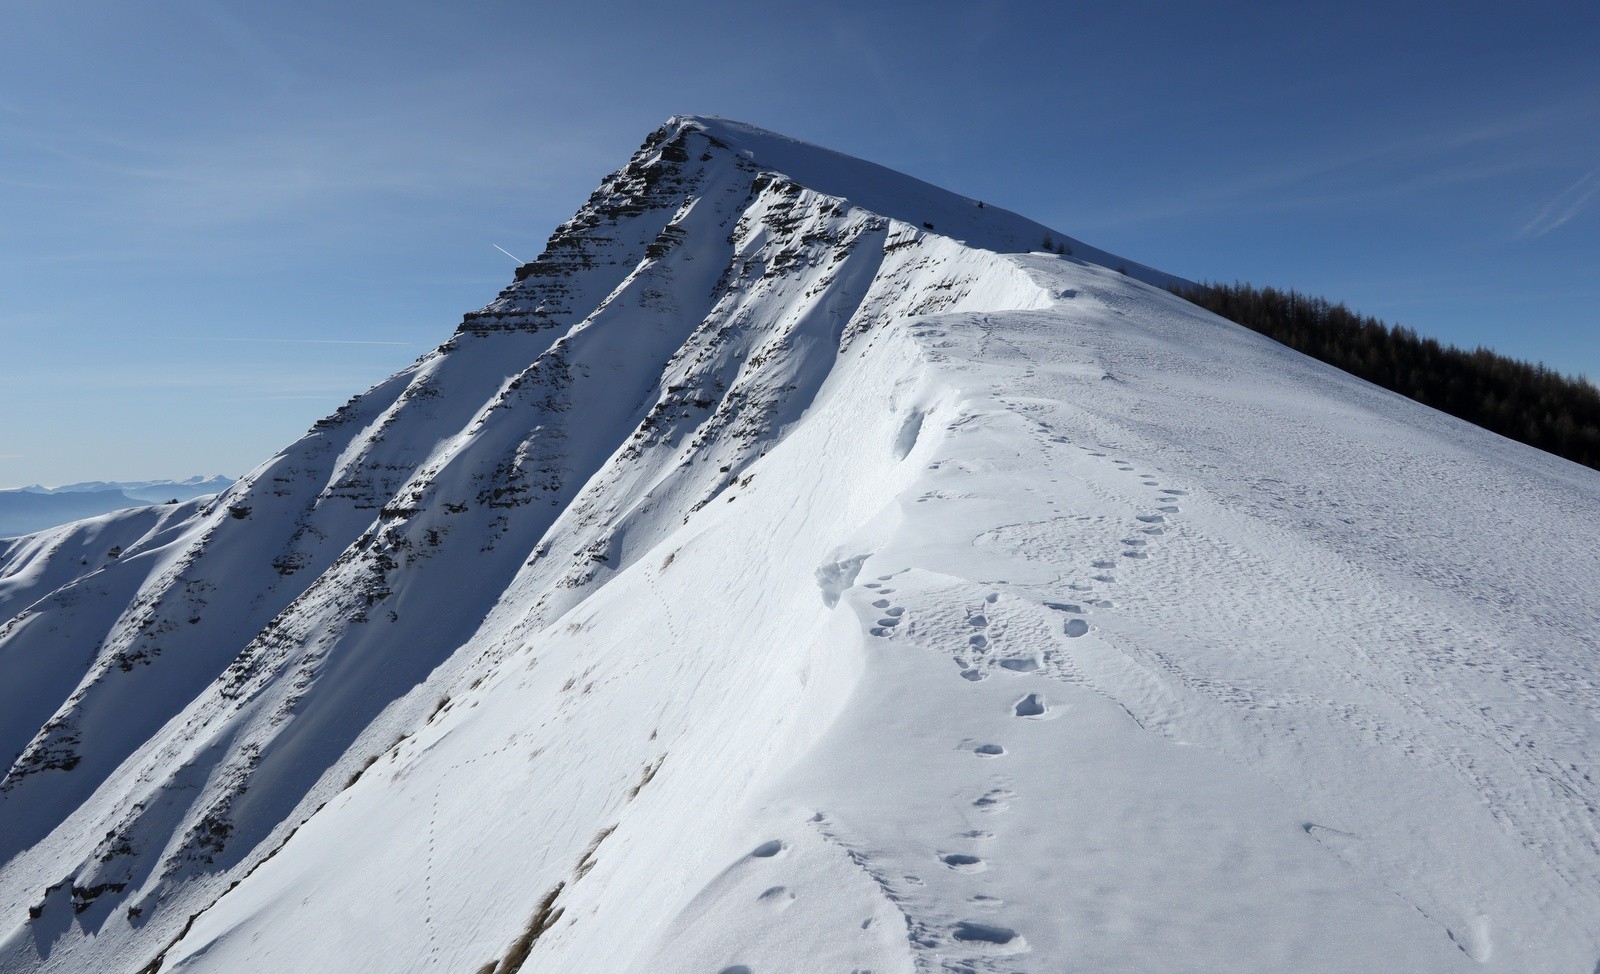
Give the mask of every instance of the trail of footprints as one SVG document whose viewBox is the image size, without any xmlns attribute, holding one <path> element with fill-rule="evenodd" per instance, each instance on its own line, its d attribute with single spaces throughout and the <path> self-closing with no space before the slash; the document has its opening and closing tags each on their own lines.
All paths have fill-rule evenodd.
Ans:
<svg viewBox="0 0 1600 974">
<path fill-rule="evenodd" d="M 823 812 L 811 820 L 822 836 L 844 850 L 900 910 L 912 945 L 935 954 L 942 970 L 956 974 L 1011 971 L 1016 956 L 1030 950 L 1024 935 L 1002 922 L 1005 901 L 980 889 L 965 896 L 965 916 L 927 908 L 929 882 L 919 871 L 890 876 L 885 863 L 854 847 Z M 1068 616 L 1061 630 L 1068 639 L 1082 637 L 1092 630 L 1086 614 L 1113 608 L 1113 601 L 1102 596 L 1101 587 L 1117 583 L 1115 570 L 1149 560 L 1151 541 L 1164 534 L 1186 491 L 1162 487 L 1152 474 L 1138 474 L 1130 463 L 1080 445 L 1089 456 L 1107 459 L 1121 473 L 1135 473 L 1143 487 L 1154 491 L 1153 504 L 1136 516 L 1117 554 L 1091 559 L 1084 573 L 1087 580 L 1067 583 L 1067 600 L 1044 602 L 1045 607 Z M 993 865 L 982 856 L 983 844 L 995 838 L 995 832 L 983 826 L 988 818 L 1005 815 L 1019 796 L 1004 769 L 1007 749 L 1001 742 L 963 741 L 959 746 L 970 751 L 974 762 L 981 762 L 980 781 L 969 801 L 968 827 L 952 836 L 947 847 L 938 850 L 927 868 L 949 875 L 967 877 L 989 874 Z M 974 682 L 988 679 L 992 667 L 1020 674 L 1041 669 L 1040 653 L 1004 651 L 1005 636 L 996 633 L 992 620 L 1000 595 L 991 591 L 977 608 L 968 608 L 954 638 L 935 619 L 929 630 L 953 641 L 952 656 L 962 678 Z M 862 585 L 871 592 L 876 618 L 868 633 L 888 639 L 908 630 L 907 609 L 894 600 L 893 575 L 883 575 Z M 1025 720 L 1049 719 L 1050 705 L 1045 693 L 1027 691 L 1010 704 L 1013 716 Z M 775 911 L 787 909 L 797 898 L 789 888 L 774 884 L 759 894 L 758 902 Z M 775 839 L 748 853 L 752 859 L 779 857 L 787 847 Z M 718 974 L 756 974 L 750 968 L 736 964 Z M 1052 443 L 1067 443 L 1065 436 L 1049 436 Z M 1070 675 L 1053 671 L 1050 675 L 1070 679 Z"/>
<path fill-rule="evenodd" d="M 1002 970 L 1002 959 L 1028 951 L 1027 941 L 1019 932 L 987 915 L 1004 907 L 1002 899 L 978 891 L 965 899 L 972 913 L 957 919 L 916 918 L 924 912 L 907 908 L 916 888 L 927 885 L 920 876 L 912 874 L 895 879 L 885 876 L 864 856 L 852 850 L 851 857 L 869 873 L 905 916 L 912 944 L 937 952 L 944 971 L 967 974 Z M 1153 492 L 1153 502 L 1133 520 L 1115 555 L 1093 558 L 1083 573 L 1087 580 L 1067 583 L 1068 600 L 1044 602 L 1045 607 L 1068 616 L 1061 630 L 1067 638 L 1080 638 L 1092 630 L 1086 616 L 1093 611 L 1113 609 L 1115 603 L 1103 596 L 1102 588 L 1117 583 L 1116 570 L 1148 561 L 1153 540 L 1165 534 L 1187 491 L 1162 486 L 1153 475 L 1138 473 L 1131 463 L 1081 445 L 1088 456 L 1107 459 L 1119 472 L 1136 474 L 1142 487 Z M 953 638 L 965 644 L 951 647 L 961 678 L 975 682 L 989 678 L 989 661 L 1003 671 L 1025 673 L 1040 669 L 1040 655 L 1028 652 L 1005 654 L 990 623 L 1000 593 L 990 592 L 979 607 L 965 611 L 965 632 Z M 938 852 L 935 867 L 960 875 L 985 874 L 991 866 L 980 854 L 984 843 L 994 838 L 993 830 L 972 827 L 953 837 L 950 847 Z M 1019 797 L 1007 775 L 991 772 L 969 803 L 976 820 L 1003 815 Z M 906 610 L 890 598 L 895 590 L 885 585 L 894 578 L 887 574 L 863 585 L 877 597 L 871 604 L 880 615 L 868 632 L 875 637 L 894 637 L 907 621 Z M 1050 706 L 1044 693 L 1028 692 L 1015 701 L 1011 711 L 1019 719 L 1047 719 Z M 977 761 L 1003 763 L 1007 751 L 1002 743 L 963 741 Z M 825 817 L 817 816 L 824 835 L 848 849 L 847 843 L 827 830 Z M 1052 442 L 1067 443 L 1066 437 L 1050 436 Z"/>
</svg>

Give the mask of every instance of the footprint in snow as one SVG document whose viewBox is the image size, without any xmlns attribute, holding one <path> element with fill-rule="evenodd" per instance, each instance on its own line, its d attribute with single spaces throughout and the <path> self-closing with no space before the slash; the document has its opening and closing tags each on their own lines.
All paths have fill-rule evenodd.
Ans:
<svg viewBox="0 0 1600 974">
<path fill-rule="evenodd" d="M 1009 800 L 1015 797 L 1015 793 L 1006 788 L 993 788 L 974 800 L 972 804 L 980 811 L 989 813 L 1004 811 L 1009 807 Z"/>
<path fill-rule="evenodd" d="M 1090 627 L 1087 621 L 1081 618 L 1073 619 L 1067 621 L 1064 627 L 1064 631 L 1067 636 L 1073 638 L 1081 637 L 1088 632 Z"/>
<path fill-rule="evenodd" d="M 1037 693 L 1030 693 L 1013 705 L 1015 714 L 1019 717 L 1043 717 L 1047 712 L 1047 707 L 1043 696 Z"/>
<path fill-rule="evenodd" d="M 1006 750 L 1000 745 L 991 743 L 981 745 L 974 749 L 974 753 L 983 757 L 996 757 L 1004 754 Z"/>
<path fill-rule="evenodd" d="M 958 872 L 982 872 L 988 867 L 980 857 L 965 854 L 946 854 L 940 856 L 940 860 L 948 867 Z"/>
<path fill-rule="evenodd" d="M 1136 520 L 1149 524 L 1156 524 L 1164 522 L 1165 518 L 1160 514 L 1148 514 L 1144 515 L 1137 515 Z"/>
<path fill-rule="evenodd" d="M 782 911 L 794 903 L 797 895 L 783 886 L 773 886 L 761 893 L 758 897 L 758 902 L 776 911 Z"/>
<path fill-rule="evenodd" d="M 1001 667 L 1014 672 L 1031 672 L 1039 668 L 1039 662 L 1034 657 L 1016 657 L 999 660 Z"/>
<path fill-rule="evenodd" d="M 975 649 L 981 651 L 987 648 L 988 644 L 987 638 L 981 634 L 975 634 L 969 638 L 969 644 Z"/>
<path fill-rule="evenodd" d="M 985 616 L 981 614 L 975 614 L 967 619 L 968 624 L 974 627 L 980 628 L 984 628 L 988 626 L 989 622 Z"/>
<path fill-rule="evenodd" d="M 959 921 L 952 930 L 952 936 L 956 941 L 972 944 L 986 944 L 998 946 L 1012 946 L 1017 944 L 1021 939 L 1014 930 L 1006 927 L 970 921 Z"/>
<path fill-rule="evenodd" d="M 786 852 L 788 846 L 780 840 L 773 839 L 761 844 L 749 853 L 750 858 L 774 858 Z"/>
<path fill-rule="evenodd" d="M 1105 569 L 1115 567 L 1115 561 L 1108 559 L 1097 559 L 1092 562 L 1092 567 L 1099 569 Z"/>
</svg>

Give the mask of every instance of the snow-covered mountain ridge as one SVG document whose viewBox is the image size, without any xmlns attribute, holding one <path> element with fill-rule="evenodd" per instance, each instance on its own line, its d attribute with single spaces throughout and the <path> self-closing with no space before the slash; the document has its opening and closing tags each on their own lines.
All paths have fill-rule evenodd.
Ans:
<svg viewBox="0 0 1600 974">
<path fill-rule="evenodd" d="M 1004 212 L 873 166 L 722 119 L 675 118 L 553 235 L 545 253 L 439 349 L 354 400 L 216 499 L 121 513 L 0 544 L 0 745 L 11 767 L 0 787 L 0 970 L 712 971 L 1419 970 L 1592 971 L 1600 954 L 1600 843 L 1595 812 L 1600 476 L 1381 392 L 1193 308 L 1158 288 L 1171 279 Z M 1037 254 L 1047 233 L 1072 255 Z"/>
</svg>

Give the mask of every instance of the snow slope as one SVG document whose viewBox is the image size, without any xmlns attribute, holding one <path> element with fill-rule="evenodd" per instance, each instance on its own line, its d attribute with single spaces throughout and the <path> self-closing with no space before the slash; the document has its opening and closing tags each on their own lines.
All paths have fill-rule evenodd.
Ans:
<svg viewBox="0 0 1600 974">
<path fill-rule="evenodd" d="M 650 137 L 499 296 L 437 350 L 347 405 L 215 500 L 130 511 L 0 544 L 0 750 L 11 765 L 0 791 L 0 971 L 1041 971 L 1591 971 L 1600 957 L 1600 845 L 1595 808 L 1600 476 L 1368 386 L 1212 316 L 1156 288 L 1171 279 L 1067 239 L 1072 256 L 1037 253 L 1044 227 L 873 166 L 722 119 L 676 118 Z"/>
</svg>

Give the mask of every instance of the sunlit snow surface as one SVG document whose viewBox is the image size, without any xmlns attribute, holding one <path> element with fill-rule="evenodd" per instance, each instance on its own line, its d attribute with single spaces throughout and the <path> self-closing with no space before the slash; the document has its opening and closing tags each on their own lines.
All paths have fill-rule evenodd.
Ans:
<svg viewBox="0 0 1600 974">
<path fill-rule="evenodd" d="M 1479 971 L 1592 973 L 1600 956 L 1600 842 L 1596 787 L 1600 475 L 1453 420 L 1303 358 L 1162 292 L 1163 276 L 1068 240 L 1073 256 L 1038 253 L 1043 227 L 870 166 L 722 120 L 677 119 L 557 233 L 546 256 L 439 350 L 360 398 L 215 501 L 127 512 L 0 545 L 0 749 L 13 767 L 0 791 L 0 971 L 658 971 L 662 972 Z"/>
</svg>

